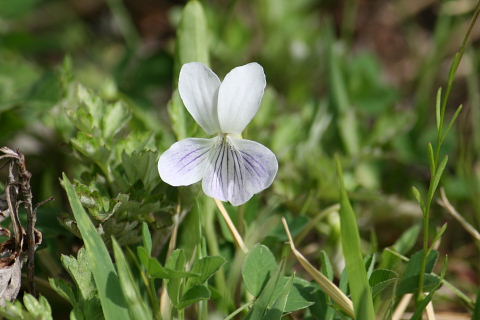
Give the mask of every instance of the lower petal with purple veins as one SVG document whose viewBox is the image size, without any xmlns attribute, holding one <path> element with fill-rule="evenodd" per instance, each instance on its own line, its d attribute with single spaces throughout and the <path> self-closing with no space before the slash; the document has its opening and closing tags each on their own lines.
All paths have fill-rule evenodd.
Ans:
<svg viewBox="0 0 480 320">
<path fill-rule="evenodd" d="M 188 138 L 177 142 L 161 155 L 158 164 L 158 168 L 161 179 L 165 182 L 173 186 L 184 186 L 192 184 L 199 181 L 203 178 L 210 151 L 215 144 L 215 139 Z"/>
<path fill-rule="evenodd" d="M 255 194 L 269 187 L 272 183 L 278 169 L 278 163 L 276 158 L 272 151 L 257 142 L 225 136 L 212 150 L 211 155 L 205 169 L 205 176 L 202 184 L 204 192 L 210 196 L 223 201 L 228 201 L 235 205 L 240 205 L 246 202 Z"/>
</svg>

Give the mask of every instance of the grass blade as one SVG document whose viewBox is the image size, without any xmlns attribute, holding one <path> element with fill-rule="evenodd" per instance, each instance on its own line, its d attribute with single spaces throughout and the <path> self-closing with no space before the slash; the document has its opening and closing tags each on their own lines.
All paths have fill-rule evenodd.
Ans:
<svg viewBox="0 0 480 320">
<path fill-rule="evenodd" d="M 105 319 L 119 320 L 124 319 L 129 319 L 128 312 L 122 290 L 121 289 L 119 279 L 107 249 L 102 239 L 96 230 L 88 215 L 81 204 L 73 186 L 64 173 L 63 175 L 62 184 L 67 194 L 74 216 L 83 239 L 86 250 L 97 289 Z"/>
<path fill-rule="evenodd" d="M 149 308 L 140 294 L 138 287 L 134 280 L 126 259 L 119 245 L 116 240 L 112 236 L 112 243 L 121 286 L 125 295 L 125 299 L 127 303 L 129 310 L 131 318 L 139 320 L 145 320 L 152 319 L 152 315 Z"/>
<path fill-rule="evenodd" d="M 362 320 L 375 319 L 375 316 L 371 291 L 361 251 L 359 231 L 355 214 L 351 206 L 343 181 L 343 175 L 341 166 L 338 156 L 336 158 L 338 178 L 340 187 L 340 198 L 341 202 L 340 219 L 341 237 L 343 250 L 346 262 L 346 267 L 349 277 L 349 285 L 356 314 L 361 311 L 362 315 Z"/>
</svg>

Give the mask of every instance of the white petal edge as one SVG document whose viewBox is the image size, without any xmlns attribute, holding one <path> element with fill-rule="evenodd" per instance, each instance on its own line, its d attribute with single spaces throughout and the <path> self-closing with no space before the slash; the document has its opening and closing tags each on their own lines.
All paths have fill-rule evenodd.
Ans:
<svg viewBox="0 0 480 320">
<path fill-rule="evenodd" d="M 218 91 L 221 83 L 217 75 L 209 68 L 203 64 L 198 62 L 191 62 L 183 65 L 180 71 L 178 88 L 180 96 L 186 108 L 198 124 L 209 134 L 216 133 L 220 131 L 217 108 Z"/>
<path fill-rule="evenodd" d="M 232 69 L 225 77 L 219 88 L 218 97 L 218 117 L 221 129 L 223 133 L 233 133 L 240 134 L 250 122 L 257 112 L 261 102 L 266 84 L 266 78 L 262 66 L 254 62 Z"/>
<path fill-rule="evenodd" d="M 173 186 L 183 186 L 190 185 L 201 180 L 203 178 L 210 150 L 214 143 L 214 139 L 188 138 L 179 141 L 174 144 L 160 156 L 158 163 L 158 169 L 161 179 L 165 182 Z"/>
<path fill-rule="evenodd" d="M 245 203 L 255 194 L 269 187 L 272 183 L 278 170 L 278 162 L 273 152 L 261 144 L 253 141 L 229 137 L 225 137 L 222 144 L 220 139 L 212 149 L 205 170 L 205 177 L 203 178 L 202 187 L 205 194 L 222 201 L 229 201 L 232 205 L 237 206 Z"/>
</svg>

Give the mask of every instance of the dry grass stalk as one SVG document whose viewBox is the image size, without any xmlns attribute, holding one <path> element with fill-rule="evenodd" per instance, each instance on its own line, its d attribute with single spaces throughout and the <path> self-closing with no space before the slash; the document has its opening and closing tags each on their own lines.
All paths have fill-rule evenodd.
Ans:
<svg viewBox="0 0 480 320">
<path fill-rule="evenodd" d="M 293 253 L 297 259 L 303 267 L 317 282 L 320 286 L 330 298 L 342 308 L 349 316 L 354 317 L 354 313 L 353 304 L 351 300 L 331 281 L 311 264 L 296 248 L 293 241 L 288 225 L 284 217 L 282 217 L 282 222 L 284 226 L 286 232 L 289 239 L 290 246 Z"/>
</svg>

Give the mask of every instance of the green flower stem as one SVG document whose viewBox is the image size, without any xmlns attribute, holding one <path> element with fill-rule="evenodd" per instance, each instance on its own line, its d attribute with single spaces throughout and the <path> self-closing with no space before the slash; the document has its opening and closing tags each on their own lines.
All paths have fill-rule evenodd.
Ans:
<svg viewBox="0 0 480 320">
<path fill-rule="evenodd" d="M 205 234 L 209 250 L 211 255 L 217 256 L 221 255 L 214 225 L 215 217 L 214 207 L 209 205 L 212 203 L 209 201 L 205 201 L 208 206 L 205 211 L 206 211 L 204 223 L 205 230 Z M 223 298 L 220 303 L 222 304 L 223 309 L 228 310 L 233 303 L 227 283 L 223 267 L 219 269 L 214 275 L 215 282 L 219 291 L 223 296 Z"/>
</svg>

